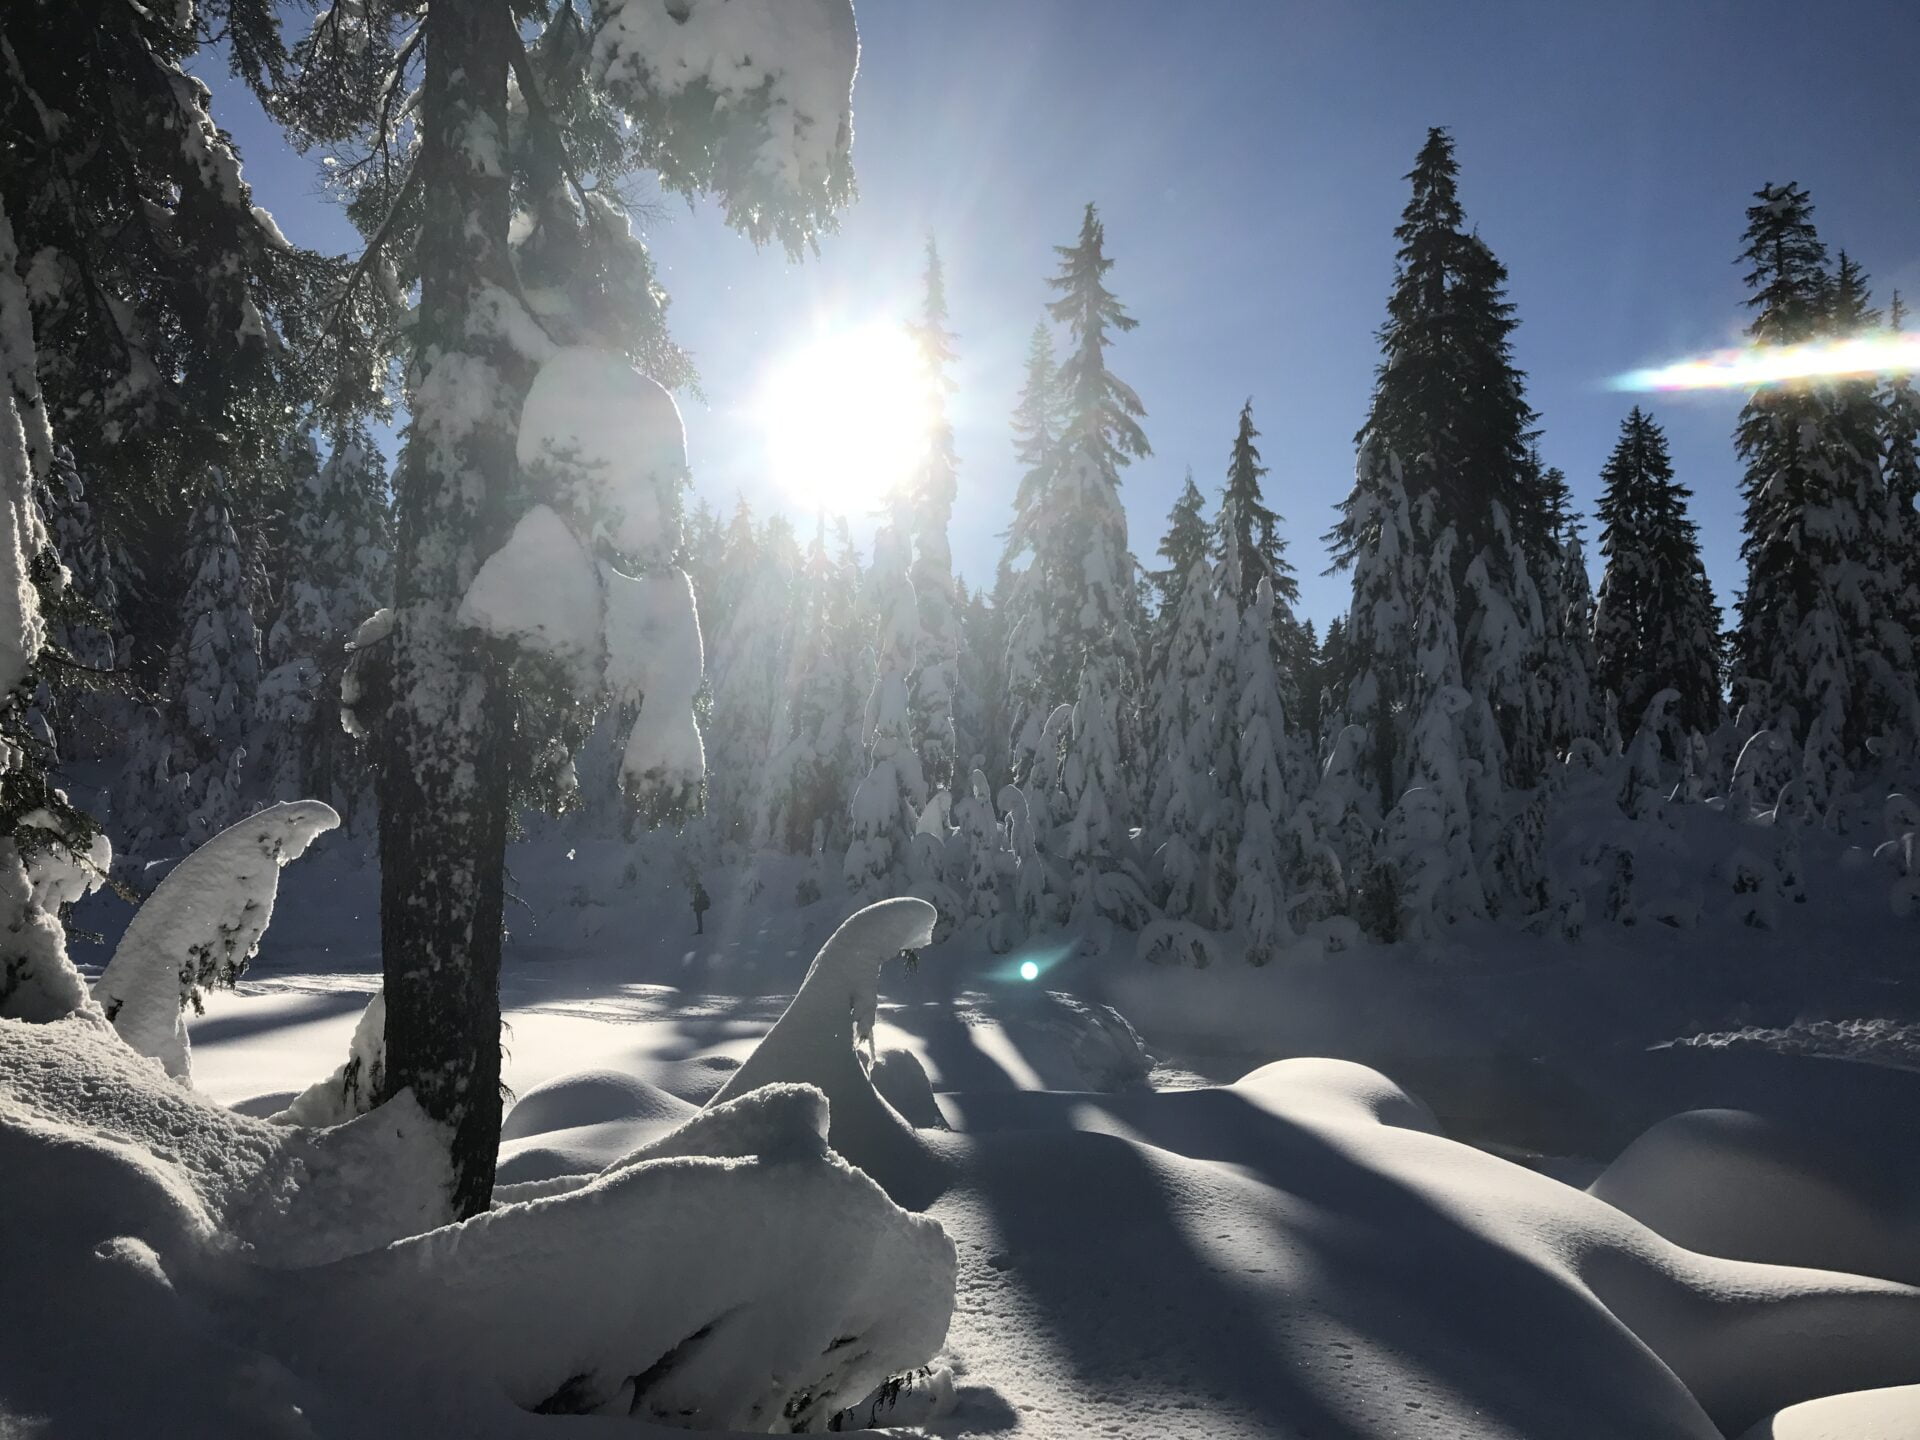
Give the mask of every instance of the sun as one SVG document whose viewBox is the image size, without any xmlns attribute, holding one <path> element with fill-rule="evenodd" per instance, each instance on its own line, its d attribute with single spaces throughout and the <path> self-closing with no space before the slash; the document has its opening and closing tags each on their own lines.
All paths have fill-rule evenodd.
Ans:
<svg viewBox="0 0 1920 1440">
<path fill-rule="evenodd" d="M 923 455 L 932 418 L 927 376 L 920 351 L 902 325 L 875 322 L 863 326 L 826 331 L 785 357 L 770 373 L 757 398 L 754 414 L 762 431 L 771 478 L 796 504 L 848 514 L 872 510 L 910 473 Z"/>
</svg>

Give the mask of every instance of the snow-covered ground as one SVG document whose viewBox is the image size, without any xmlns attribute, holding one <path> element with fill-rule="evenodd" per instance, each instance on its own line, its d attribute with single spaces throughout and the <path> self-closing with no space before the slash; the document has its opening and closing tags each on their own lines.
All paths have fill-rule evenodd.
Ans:
<svg viewBox="0 0 1920 1440">
<path fill-rule="evenodd" d="M 96 1109 L 48 1095 L 12 1035 L 0 1049 L 0 1130 L 35 1201 L 5 1243 L 0 1327 L 26 1337 L 0 1364 L 0 1434 L 520 1434 L 562 1423 L 523 1413 L 536 1404 L 658 1417 L 671 1394 L 712 1394 L 711 1312 L 752 1314 L 772 1388 L 728 1380 L 738 1404 L 694 1417 L 709 1425 L 816 1426 L 876 1378 L 858 1365 L 795 1389 L 792 1374 L 833 1354 L 818 1326 L 867 1336 L 906 1376 L 840 1416 L 951 1435 L 1701 1437 L 1920 1437 L 1920 1075 L 1746 1044 L 1645 1048 L 1675 1034 L 1805 1018 L 1799 995 L 1880 997 L 1880 1033 L 1911 1005 L 1889 922 L 1817 912 L 1770 932 L 1595 930 L 1582 944 L 1461 934 L 1448 960 L 1364 948 L 1309 964 L 1188 971 L 1149 967 L 1098 937 L 995 957 L 961 940 L 883 966 L 872 1036 L 862 1033 L 860 980 L 832 1044 L 781 1042 L 734 1086 L 798 1079 L 822 1086 L 849 1121 L 829 1133 L 910 1215 L 807 1146 L 805 1117 L 753 1121 L 721 1151 L 676 1136 L 755 1054 L 847 904 L 797 901 L 803 861 L 705 876 L 716 905 L 696 937 L 680 879 L 639 845 L 559 845 L 538 835 L 515 850 L 513 932 L 505 972 L 507 1113 L 497 1214 L 434 1246 L 388 1240 L 419 1227 L 414 1122 L 380 1112 L 336 1133 L 258 1124 L 340 1063 L 378 977 L 373 876 L 325 838 L 284 876 L 273 927 L 248 978 L 191 1020 L 195 1101 L 151 1078 L 174 1120 L 130 1138 L 111 1119 L 127 1064 L 91 1082 Z M 735 1192 L 697 1194 L 667 1155 L 719 1153 L 754 1173 L 794 1152 L 827 1209 L 815 1214 L 775 1184 L 788 1239 L 734 1233 Z M 206 1179 L 201 1153 L 326 1155 L 354 1135 L 355 1159 L 248 1160 L 275 1183 Z M 184 1212 L 255 1250 L 242 1280 L 181 1238 Z M 111 1387 L 73 1390 L 150 1325 L 172 1337 Z M 117 1194 L 131 1165 L 174 1200 L 55 1205 L 76 1184 Z M 844 1266 L 815 1269 L 847 1204 L 871 1217 Z M 819 1296 L 831 1319 L 772 1303 L 780 1286 Z M 124 925 L 124 903 L 96 896 L 79 923 Z M 918 1229 L 929 1219 L 952 1241 L 950 1278 Z M 298 1224 L 303 1193 L 345 1214 Z M 720 1303 L 742 1265 L 765 1283 Z M 944 1342 L 914 1331 L 950 1302 Z M 891 1109 L 866 1098 L 858 1045 Z"/>
</svg>

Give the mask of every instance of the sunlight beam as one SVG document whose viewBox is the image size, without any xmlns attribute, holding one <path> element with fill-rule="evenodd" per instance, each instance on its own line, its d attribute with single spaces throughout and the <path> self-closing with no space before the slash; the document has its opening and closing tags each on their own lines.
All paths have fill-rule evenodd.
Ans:
<svg viewBox="0 0 1920 1440">
<path fill-rule="evenodd" d="M 844 514 L 873 509 L 912 472 L 925 452 L 933 412 L 924 358 L 908 333 L 898 324 L 876 322 L 823 333 L 779 362 L 763 386 L 755 407 L 771 474 L 781 491 L 800 505 Z"/>
</svg>

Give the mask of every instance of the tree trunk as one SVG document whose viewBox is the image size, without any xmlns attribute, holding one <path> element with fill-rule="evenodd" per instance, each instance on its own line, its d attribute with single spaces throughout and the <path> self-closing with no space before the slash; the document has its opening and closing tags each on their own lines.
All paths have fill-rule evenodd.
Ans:
<svg viewBox="0 0 1920 1440">
<path fill-rule="evenodd" d="M 390 640 L 392 695 L 378 738 L 383 976 L 386 996 L 387 1094 L 410 1088 L 429 1115 L 449 1127 L 454 1175 L 452 1209 L 461 1218 L 490 1205 L 501 1121 L 499 972 L 502 929 L 502 879 L 509 796 L 507 754 L 513 707 L 499 664 L 455 624 L 455 611 L 480 562 L 507 537 L 518 409 L 528 376 L 503 339 L 480 322 L 479 297 L 491 287 L 514 293 L 507 243 L 510 203 L 505 167 L 510 17 L 504 0 L 436 0 L 428 24 L 422 106 L 420 291 L 409 392 L 412 420 L 398 477 L 397 623 Z"/>
</svg>

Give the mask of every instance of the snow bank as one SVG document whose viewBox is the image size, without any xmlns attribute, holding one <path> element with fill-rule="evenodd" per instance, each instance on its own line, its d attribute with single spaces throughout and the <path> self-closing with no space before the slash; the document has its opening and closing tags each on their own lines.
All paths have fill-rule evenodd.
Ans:
<svg viewBox="0 0 1920 1440">
<path fill-rule="evenodd" d="M 1920 1440 L 1920 1384 L 1869 1390 L 1829 1396 L 1788 1407 L 1749 1429 L 1740 1440 Z"/>
<path fill-rule="evenodd" d="M 698 1429 L 815 1430 L 892 1374 L 925 1363 L 943 1343 L 954 1296 L 956 1253 L 937 1223 L 899 1211 L 877 1186 L 825 1149 L 821 1096 L 795 1087 L 777 1087 L 702 1113 L 681 1133 L 564 1194 L 511 1206 L 316 1273 L 280 1325 L 296 1332 L 337 1336 L 315 1363 L 329 1377 L 372 1377 L 381 1390 L 408 1388 L 453 1420 L 491 1395 L 543 1413 L 629 1415 Z"/>
<path fill-rule="evenodd" d="M 774 1082 L 815 1085 L 828 1096 L 832 1118 L 831 1142 L 835 1150 L 872 1175 L 901 1203 L 920 1201 L 937 1188 L 937 1161 L 919 1144 L 910 1126 L 876 1091 L 870 1077 L 879 969 L 886 961 L 929 942 L 937 912 L 925 901 L 905 897 L 867 906 L 846 920 L 819 951 L 792 1002 L 750 1057 L 728 1079 L 710 1103 L 718 1106 Z"/>
<path fill-rule="evenodd" d="M 1589 1187 L 1591 1193 L 1677 1243 L 1706 1255 L 1875 1275 L 1920 1285 L 1920 1211 L 1910 1190 L 1912 1163 L 1903 1145 L 1875 1154 L 1743 1110 L 1695 1110 L 1663 1120 L 1636 1139 Z"/>
<path fill-rule="evenodd" d="M 444 1229 L 445 1139 L 405 1095 L 345 1125 L 320 1131 L 239 1116 L 177 1085 L 95 1015 L 42 1024 L 0 1020 L 0 1307 L 0 1431 L 29 1416 L 55 1434 L 189 1434 L 206 1437 L 524 1433 L 536 1424 L 524 1411 L 614 1414 L 709 1429 L 820 1430 L 836 1412 L 933 1357 L 944 1339 L 955 1295 L 956 1251 L 937 1223 L 905 1213 L 825 1147 L 826 1101 L 817 1090 L 781 1085 L 711 1110 L 599 1175 Z"/>
<path fill-rule="evenodd" d="M 171 1076 L 190 1084 L 190 1056 L 184 1010 L 207 986 L 230 985 L 244 972 L 272 918 L 281 867 L 301 856 L 315 837 L 339 826 L 339 815 L 323 802 L 309 800 L 275 804 L 217 834 L 177 866 L 139 908 L 92 994 L 128 1044 L 141 1053 L 160 1059 Z"/>
<path fill-rule="evenodd" d="M 503 1122 L 499 1175 L 506 1183 L 519 1184 L 598 1172 L 610 1157 L 627 1154 L 698 1113 L 696 1106 L 636 1077 L 612 1070 L 590 1070 L 560 1077 L 527 1091 L 514 1105 Z"/>
</svg>

